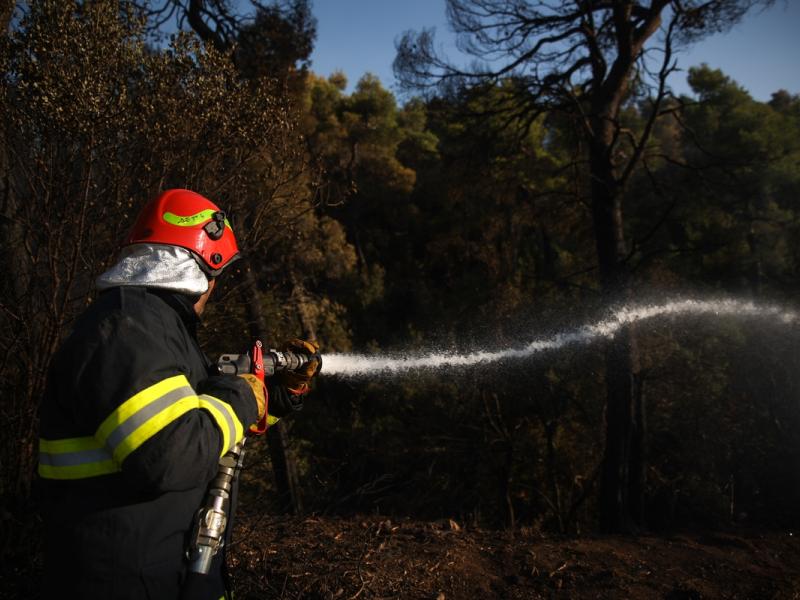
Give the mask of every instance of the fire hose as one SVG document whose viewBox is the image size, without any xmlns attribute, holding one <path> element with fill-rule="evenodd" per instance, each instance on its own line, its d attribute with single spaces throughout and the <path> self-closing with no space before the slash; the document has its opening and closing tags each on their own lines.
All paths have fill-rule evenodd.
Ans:
<svg viewBox="0 0 800 600">
<path fill-rule="evenodd" d="M 207 575 L 210 570 L 213 559 L 224 545 L 224 537 L 227 526 L 233 486 L 242 468 L 245 452 L 245 443 L 249 437 L 245 437 L 220 458 L 217 476 L 210 482 L 203 504 L 196 513 L 187 553 L 190 572 Z M 220 374 L 236 375 L 250 373 L 255 374 L 263 383 L 265 378 L 284 371 L 297 371 L 315 358 L 304 353 L 271 349 L 264 351 L 261 341 L 257 341 L 249 354 L 223 354 L 215 365 Z M 267 412 L 265 408 L 263 419 L 247 432 L 247 436 L 261 435 L 265 433 L 267 426 Z"/>
</svg>

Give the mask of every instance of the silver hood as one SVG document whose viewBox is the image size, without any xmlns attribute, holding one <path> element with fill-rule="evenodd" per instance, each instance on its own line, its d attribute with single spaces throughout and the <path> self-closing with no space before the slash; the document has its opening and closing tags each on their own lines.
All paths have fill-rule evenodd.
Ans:
<svg viewBox="0 0 800 600">
<path fill-rule="evenodd" d="M 190 251 L 176 246 L 144 243 L 127 246 L 122 249 L 116 264 L 97 278 L 96 285 L 99 291 L 118 286 L 139 286 L 171 290 L 193 296 L 200 296 L 208 290 L 208 280 Z"/>
</svg>

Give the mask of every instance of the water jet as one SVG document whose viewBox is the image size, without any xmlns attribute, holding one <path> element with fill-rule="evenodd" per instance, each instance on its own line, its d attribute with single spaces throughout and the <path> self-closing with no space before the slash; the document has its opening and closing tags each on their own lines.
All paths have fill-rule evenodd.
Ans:
<svg viewBox="0 0 800 600">
<path fill-rule="evenodd" d="M 439 352 L 417 353 L 409 352 L 390 355 L 374 355 L 343 353 L 324 354 L 322 375 L 344 378 L 357 378 L 367 376 L 397 376 L 420 370 L 433 370 L 445 367 L 465 367 L 501 361 L 526 358 L 539 354 L 556 351 L 571 345 L 586 345 L 605 339 L 612 338 L 622 327 L 642 321 L 675 316 L 706 316 L 768 319 L 786 325 L 797 323 L 800 315 L 793 310 L 774 304 L 765 304 L 731 298 L 723 298 L 714 300 L 678 299 L 657 304 L 653 303 L 623 306 L 610 311 L 605 317 L 595 322 L 551 335 L 535 337 L 524 345 L 495 351 L 476 350 L 468 352 Z"/>
</svg>

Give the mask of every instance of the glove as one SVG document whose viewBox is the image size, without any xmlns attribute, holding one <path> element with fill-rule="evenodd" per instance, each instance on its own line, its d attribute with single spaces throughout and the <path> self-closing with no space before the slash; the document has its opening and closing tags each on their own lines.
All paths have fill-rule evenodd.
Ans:
<svg viewBox="0 0 800 600">
<path fill-rule="evenodd" d="M 255 396 L 258 409 L 258 417 L 257 422 L 263 418 L 266 411 L 267 399 L 266 390 L 263 382 L 254 374 L 242 374 L 238 376 L 246 381 L 251 388 Z"/>
<path fill-rule="evenodd" d="M 315 341 L 306 341 L 295 338 L 284 343 L 281 350 L 305 354 L 312 357 L 310 361 L 300 369 L 296 371 L 284 371 L 277 376 L 278 382 L 285 386 L 290 393 L 294 395 L 301 395 L 307 393 L 310 388 L 310 381 L 319 371 L 321 367 L 321 357 L 319 351 L 319 344 Z"/>
<path fill-rule="evenodd" d="M 270 378 L 267 384 L 269 394 L 268 421 L 270 424 L 276 420 L 285 417 L 293 412 L 302 410 L 303 406 L 303 396 L 294 394 L 289 391 L 285 385 Z"/>
</svg>

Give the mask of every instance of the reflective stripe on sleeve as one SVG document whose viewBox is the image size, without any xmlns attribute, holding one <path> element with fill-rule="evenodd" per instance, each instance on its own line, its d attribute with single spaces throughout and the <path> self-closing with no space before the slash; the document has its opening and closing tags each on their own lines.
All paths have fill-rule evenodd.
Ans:
<svg viewBox="0 0 800 600">
<path fill-rule="evenodd" d="M 97 430 L 95 437 L 106 445 L 111 452 L 115 461 L 120 465 L 127 456 L 158 432 L 191 409 L 199 407 L 199 401 L 193 389 L 184 375 L 179 375 L 161 381 L 141 391 L 123 403 L 106 418 Z"/>
<path fill-rule="evenodd" d="M 58 440 L 52 440 L 40 439 L 39 448 L 39 461 L 38 472 L 43 478 L 52 479 L 75 479 L 91 477 L 118 472 L 119 467 L 103 444 L 94 437 L 83 437 Z"/>
<path fill-rule="evenodd" d="M 205 395 L 198 397 L 185 375 L 177 375 L 163 380 L 139 392 L 124 402 L 105 419 L 93 436 L 53 440 L 40 439 L 39 475 L 51 479 L 77 479 L 119 472 L 123 461 L 145 442 L 188 411 L 201 408 L 208 412 L 223 435 L 223 454 L 243 439 L 243 427 L 231 406 L 215 398 Z"/>
<path fill-rule="evenodd" d="M 231 406 L 211 396 L 203 394 L 199 396 L 199 407 L 209 412 L 223 434 L 223 440 L 221 456 L 227 452 L 237 443 L 243 438 L 244 433 L 242 425 Z"/>
<path fill-rule="evenodd" d="M 272 426 L 280 420 L 280 418 L 268 414 L 267 417 L 267 422 L 268 428 Z"/>
</svg>

